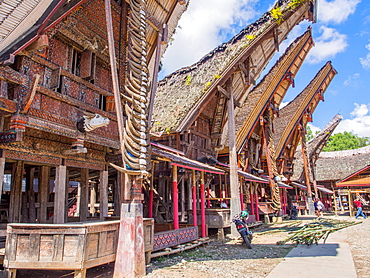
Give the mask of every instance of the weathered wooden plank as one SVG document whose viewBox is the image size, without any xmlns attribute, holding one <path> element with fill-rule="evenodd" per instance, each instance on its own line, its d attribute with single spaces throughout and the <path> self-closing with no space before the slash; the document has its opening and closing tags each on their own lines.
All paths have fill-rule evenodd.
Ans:
<svg viewBox="0 0 370 278">
<path fill-rule="evenodd" d="M 13 172 L 12 176 L 15 178 L 12 180 L 12 184 L 10 198 L 10 203 L 9 208 L 10 206 L 9 215 L 9 222 L 20 222 L 21 202 L 22 179 L 23 175 L 24 163 L 23 161 L 17 161 L 13 167 Z"/>
<path fill-rule="evenodd" d="M 53 238 L 53 248 L 52 261 L 56 261 L 58 262 L 63 260 L 64 239 L 64 235 L 62 234 L 58 234 L 60 235 L 54 235 Z"/>
<path fill-rule="evenodd" d="M 106 231 L 99 233 L 99 239 L 98 252 L 97 257 L 102 257 L 106 255 L 106 245 L 107 237 L 107 233 Z"/>
<path fill-rule="evenodd" d="M 40 234 L 30 234 L 29 237 L 30 244 L 29 245 L 29 257 L 30 261 L 39 261 L 40 241 Z"/>
<path fill-rule="evenodd" d="M 66 215 L 66 190 L 67 174 L 67 170 L 65 165 L 61 165 L 56 167 L 55 188 L 55 194 L 54 211 L 53 222 L 57 224 L 64 223 L 65 223 Z"/>
</svg>

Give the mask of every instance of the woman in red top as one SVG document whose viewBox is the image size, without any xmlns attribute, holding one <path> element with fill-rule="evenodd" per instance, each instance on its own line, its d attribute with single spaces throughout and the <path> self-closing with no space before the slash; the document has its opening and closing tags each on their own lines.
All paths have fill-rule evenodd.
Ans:
<svg viewBox="0 0 370 278">
<path fill-rule="evenodd" d="M 362 204 L 359 197 L 358 196 L 354 202 L 355 205 L 357 209 L 357 213 L 355 217 L 356 219 L 361 215 L 365 220 L 366 218 L 366 217 L 362 210 Z"/>
</svg>

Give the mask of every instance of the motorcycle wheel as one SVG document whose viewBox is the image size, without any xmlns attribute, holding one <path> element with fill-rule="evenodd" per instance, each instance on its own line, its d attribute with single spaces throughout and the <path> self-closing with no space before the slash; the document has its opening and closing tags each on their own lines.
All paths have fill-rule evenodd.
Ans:
<svg viewBox="0 0 370 278">
<path fill-rule="evenodd" d="M 247 249 L 252 249 L 252 246 L 247 236 L 243 236 L 243 239 L 246 245 Z"/>
</svg>

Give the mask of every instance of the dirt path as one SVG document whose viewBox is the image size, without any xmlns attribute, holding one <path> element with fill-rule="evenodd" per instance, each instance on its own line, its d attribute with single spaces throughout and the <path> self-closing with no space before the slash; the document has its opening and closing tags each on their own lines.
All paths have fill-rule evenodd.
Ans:
<svg viewBox="0 0 370 278">
<path fill-rule="evenodd" d="M 147 266 L 147 275 L 144 277 L 158 277 L 165 278 L 190 277 L 214 278 L 237 277 L 263 278 L 267 276 L 271 271 L 286 255 L 293 247 L 291 244 L 283 245 L 276 245 L 276 242 L 282 240 L 287 236 L 288 232 L 282 232 L 258 235 L 256 231 L 253 241 L 253 249 L 249 250 L 242 245 L 241 240 L 235 240 L 229 239 L 223 243 L 218 241 L 213 240 L 207 245 L 180 253 L 169 256 L 156 258 Z M 358 278 L 368 278 L 370 271 L 370 218 L 358 225 L 346 228 L 347 240 L 350 245 L 358 276 Z M 46 278 L 57 277 L 72 278 L 74 274 L 70 271 L 59 272 L 41 271 L 26 271 L 22 270 L 18 272 L 17 278 L 24 278 L 35 277 Z M 114 264 L 109 264 L 87 270 L 87 278 L 111 278 L 113 274 Z M 339 218 L 344 220 L 349 218 Z"/>
</svg>

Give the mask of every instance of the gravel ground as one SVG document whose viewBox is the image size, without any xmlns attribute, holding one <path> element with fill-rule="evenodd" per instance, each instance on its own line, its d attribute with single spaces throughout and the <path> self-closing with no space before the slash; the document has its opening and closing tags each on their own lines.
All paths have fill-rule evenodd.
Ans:
<svg viewBox="0 0 370 278">
<path fill-rule="evenodd" d="M 165 278 L 190 277 L 214 278 L 237 277 L 260 278 L 266 277 L 271 271 L 286 255 L 293 247 L 291 244 L 281 245 L 276 245 L 276 242 L 282 240 L 287 236 L 288 232 L 282 232 L 258 235 L 259 230 L 255 232 L 252 244 L 254 249 L 248 249 L 243 245 L 241 240 L 228 238 L 223 242 L 213 240 L 207 245 L 180 253 L 168 256 L 156 258 L 147 266 L 147 275 L 144 277 L 158 277 Z M 358 276 L 358 278 L 370 278 L 370 238 L 369 234 L 370 230 L 370 218 L 364 221 L 358 220 L 361 224 L 346 228 L 347 241 L 350 245 Z M 48 278 L 57 277 L 72 278 L 74 274 L 70 271 L 57 271 L 59 272 L 19 270 L 17 274 L 17 278 L 26 278 L 33 277 Z M 87 278 L 111 278 L 113 274 L 114 264 L 109 264 L 87 270 Z M 349 220 L 349 217 L 338 217 L 342 220 Z M 280 227 L 277 224 L 272 227 Z"/>
<path fill-rule="evenodd" d="M 370 278 L 370 221 L 369 217 L 365 220 L 355 220 L 358 221 L 362 221 L 362 223 L 358 225 L 352 226 L 346 229 L 347 237 L 347 241 L 350 245 L 351 251 L 355 265 L 356 270 L 358 278 Z"/>
</svg>

